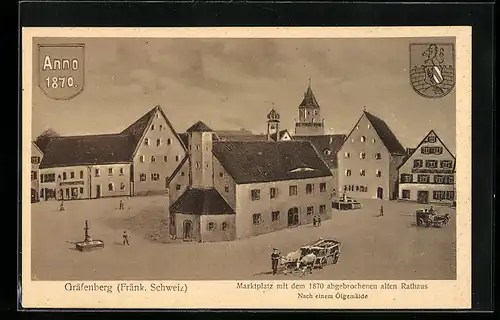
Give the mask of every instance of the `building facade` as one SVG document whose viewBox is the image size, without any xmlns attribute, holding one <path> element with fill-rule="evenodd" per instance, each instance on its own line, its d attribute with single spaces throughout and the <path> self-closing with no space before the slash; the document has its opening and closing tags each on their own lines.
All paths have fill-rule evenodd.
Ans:
<svg viewBox="0 0 500 320">
<path fill-rule="evenodd" d="M 30 158 L 31 166 L 31 202 L 38 202 L 40 198 L 39 192 L 40 188 L 40 180 L 39 167 L 41 162 L 43 158 L 43 153 L 34 141 L 31 144 L 31 160 Z"/>
<path fill-rule="evenodd" d="M 349 134 L 342 145 L 337 155 L 338 161 L 338 190 L 357 199 L 397 199 L 398 181 L 398 167 L 402 162 L 406 154 L 405 150 L 388 126 L 384 121 L 368 112 L 364 111 L 362 115 Z"/>
<path fill-rule="evenodd" d="M 171 232 L 179 238 L 194 241 L 224 241 L 247 237 L 282 229 L 310 223 L 315 215 L 321 216 L 323 220 L 331 218 L 331 195 L 329 191 L 333 183 L 333 178 L 329 169 L 309 141 L 245 141 L 213 140 L 213 134 L 209 127 L 199 121 L 188 130 L 188 138 L 189 159 L 171 180 L 169 201 L 170 205 L 169 215 Z M 189 169 L 190 174 L 181 174 Z"/>
<path fill-rule="evenodd" d="M 46 200 L 66 200 L 89 199 L 118 196 L 138 196 L 152 194 L 165 194 L 168 190 L 170 176 L 183 162 L 187 155 L 186 148 L 160 107 L 156 106 L 143 116 L 123 131 L 117 134 L 53 137 L 47 145 L 43 159 L 40 164 L 40 179 L 39 190 L 40 198 Z"/>
<path fill-rule="evenodd" d="M 456 194 L 455 169 L 456 161 L 455 157 L 432 129 L 424 138 L 416 148 L 409 150 L 407 157 L 399 168 L 399 192 L 398 199 L 406 201 L 415 201 L 421 203 L 445 203 L 450 204 L 456 201 Z"/>
</svg>

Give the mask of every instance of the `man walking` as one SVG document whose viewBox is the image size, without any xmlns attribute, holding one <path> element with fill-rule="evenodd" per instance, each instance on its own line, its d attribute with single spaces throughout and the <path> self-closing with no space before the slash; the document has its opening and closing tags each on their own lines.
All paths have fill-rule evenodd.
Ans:
<svg viewBox="0 0 500 320">
<path fill-rule="evenodd" d="M 313 218 L 313 227 L 316 227 L 317 225 L 317 219 L 315 215 Z"/>
<path fill-rule="evenodd" d="M 281 254 L 280 254 L 278 249 L 274 247 L 273 252 L 271 255 L 272 269 L 272 274 L 275 275 L 277 274 L 277 272 L 279 261 Z"/>
<path fill-rule="evenodd" d="M 318 215 L 317 218 L 317 225 L 318 227 L 321 226 L 321 216 Z"/>
<path fill-rule="evenodd" d="M 381 217 L 384 216 L 384 209 L 382 205 L 380 208 L 380 212 L 379 216 Z"/>
<path fill-rule="evenodd" d="M 64 205 L 64 201 L 62 200 L 61 199 L 60 207 L 60 211 L 65 211 Z"/>
<path fill-rule="evenodd" d="M 123 233 L 123 245 L 129 245 L 129 241 L 127 232 L 125 230 Z"/>
<path fill-rule="evenodd" d="M 119 205 L 119 210 L 124 210 L 124 205 L 123 200 L 120 200 Z"/>
</svg>

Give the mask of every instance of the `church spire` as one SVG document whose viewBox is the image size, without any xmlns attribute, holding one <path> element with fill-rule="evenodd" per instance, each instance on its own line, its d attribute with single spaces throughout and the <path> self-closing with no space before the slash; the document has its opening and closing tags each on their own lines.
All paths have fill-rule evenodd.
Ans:
<svg viewBox="0 0 500 320">
<path fill-rule="evenodd" d="M 302 103 L 299 105 L 302 107 L 309 107 L 318 108 L 320 107 L 312 91 L 311 84 L 311 80 L 309 77 L 309 84 L 304 96 Z"/>
</svg>

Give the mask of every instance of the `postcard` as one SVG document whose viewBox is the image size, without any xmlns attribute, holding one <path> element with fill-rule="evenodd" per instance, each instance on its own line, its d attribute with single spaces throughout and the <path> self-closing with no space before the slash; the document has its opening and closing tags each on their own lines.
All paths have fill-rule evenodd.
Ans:
<svg viewBox="0 0 500 320">
<path fill-rule="evenodd" d="M 22 304 L 23 308 L 292 309 L 468 309 L 471 305 L 471 27 L 338 28 L 334 27 L 242 28 L 24 28 L 22 32 Z"/>
</svg>

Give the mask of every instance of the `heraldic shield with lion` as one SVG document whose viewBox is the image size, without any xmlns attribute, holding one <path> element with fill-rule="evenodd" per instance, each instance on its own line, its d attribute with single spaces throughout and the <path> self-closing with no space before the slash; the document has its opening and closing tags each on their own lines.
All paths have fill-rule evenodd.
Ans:
<svg viewBox="0 0 500 320">
<path fill-rule="evenodd" d="M 455 60 L 454 49 L 454 44 L 449 43 L 443 44 L 430 44 L 410 44 L 410 83 L 413 89 L 420 95 L 427 98 L 440 98 L 445 96 L 451 92 L 455 85 L 455 69 L 454 64 Z"/>
</svg>

